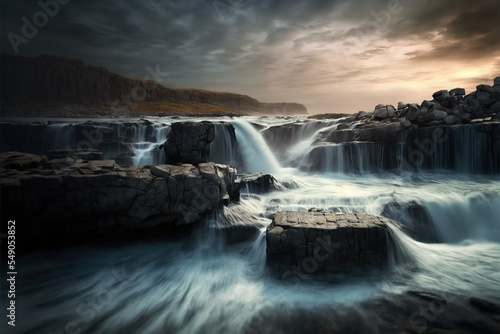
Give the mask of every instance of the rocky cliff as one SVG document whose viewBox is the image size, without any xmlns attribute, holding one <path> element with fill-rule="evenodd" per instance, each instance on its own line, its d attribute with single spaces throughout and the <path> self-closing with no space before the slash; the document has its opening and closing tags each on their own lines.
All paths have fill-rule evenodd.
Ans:
<svg viewBox="0 0 500 334">
<path fill-rule="evenodd" d="M 1 82 L 2 110 L 9 110 L 9 107 L 21 104 L 31 103 L 36 108 L 50 103 L 52 107 L 56 104 L 98 105 L 105 106 L 109 109 L 135 108 L 142 103 L 139 107 L 150 109 L 187 111 L 194 109 L 201 111 L 207 110 L 219 112 L 252 113 L 308 113 L 303 105 L 291 103 L 275 104 L 267 104 L 245 95 L 230 93 L 215 92 L 195 89 L 172 89 L 164 87 L 152 81 L 125 78 L 104 68 L 86 65 L 80 60 L 49 55 L 27 58 L 1 54 Z M 154 102 L 168 103 L 175 105 L 164 106 L 150 105 Z M 181 108 L 174 104 L 186 105 L 189 107 Z"/>
</svg>

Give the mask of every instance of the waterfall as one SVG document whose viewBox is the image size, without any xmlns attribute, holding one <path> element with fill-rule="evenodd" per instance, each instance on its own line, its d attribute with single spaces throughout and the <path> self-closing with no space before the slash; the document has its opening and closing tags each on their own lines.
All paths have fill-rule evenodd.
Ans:
<svg viewBox="0 0 500 334">
<path fill-rule="evenodd" d="M 405 169 L 407 165 L 405 158 L 407 148 L 404 143 L 391 143 L 353 142 L 352 143 L 336 144 L 325 144 L 319 145 L 312 149 L 310 153 L 305 157 L 308 164 L 308 169 L 312 171 L 318 171 L 340 173 L 356 173 L 360 174 L 373 173 L 378 173 L 388 171 L 401 171 Z"/>
<path fill-rule="evenodd" d="M 337 128 L 337 122 L 303 122 L 296 126 L 289 127 L 290 119 L 256 118 L 250 124 L 246 118 L 228 120 L 234 129 L 214 118 L 215 138 L 211 145 L 211 160 L 237 165 L 239 172 L 271 172 L 281 184 L 294 184 L 286 189 L 259 194 L 242 194 L 240 201 L 216 209 L 193 227 L 189 235 L 159 236 L 143 243 L 124 243 L 115 247 L 79 246 L 61 251 L 42 251 L 22 256 L 23 274 L 18 276 L 16 295 L 19 313 L 29 315 L 30 320 L 16 323 L 19 332 L 63 332 L 69 322 L 76 331 L 97 333 L 258 333 L 291 332 L 297 328 L 312 332 L 324 324 L 325 332 L 339 324 L 339 331 L 382 331 L 392 328 L 377 323 L 381 304 L 386 315 L 406 326 L 409 312 L 418 313 L 439 306 L 432 296 L 457 295 L 458 303 L 448 303 L 442 316 L 482 313 L 470 303 L 473 297 L 499 303 L 500 268 L 500 178 L 496 175 L 457 175 L 440 170 L 446 169 L 473 174 L 499 171 L 498 150 L 491 134 L 476 131 L 473 127 L 449 128 L 448 141 L 441 141 L 433 129 L 422 130 L 398 143 L 355 142 L 343 144 L 325 143 L 330 132 Z M 311 209 L 383 215 L 389 213 L 405 226 L 388 224 L 390 269 L 382 274 L 339 275 L 333 283 L 319 280 L 299 268 L 294 269 L 294 281 L 274 276 L 266 267 L 266 229 L 275 213 L 281 211 L 307 211 Z M 96 148 L 110 159 L 117 158 L 128 164 L 156 164 L 164 161 L 163 151 L 156 147 L 166 139 L 172 119 L 158 118 L 151 121 L 138 119 L 77 121 L 48 124 L 6 126 L 0 144 L 3 150 L 37 150 L 40 155 L 53 148 L 76 148 L 80 142 L 90 140 L 85 134 L 93 133 Z M 288 123 L 284 136 L 270 140 L 270 125 Z M 426 299 L 409 299 L 409 291 L 420 291 Z M 421 164 L 412 164 L 411 158 L 420 157 L 423 153 Z M 435 239 L 423 240 L 430 229 Z M 6 323 L 2 322 L 0 331 L 8 331 Z M 359 327 L 346 327 L 354 320 Z"/>
<path fill-rule="evenodd" d="M 326 172 L 349 173 L 381 173 L 389 171 L 401 172 L 434 171 L 450 170 L 458 173 L 469 174 L 500 173 L 500 142 L 491 131 L 484 131 L 480 128 L 473 125 L 463 126 L 433 127 L 420 129 L 409 136 L 402 136 L 400 142 L 396 143 L 370 142 L 351 142 L 336 144 L 325 142 L 312 144 L 302 166 L 305 170 Z M 293 160 L 294 155 L 292 151 L 289 160 Z"/>
<path fill-rule="evenodd" d="M 134 128 L 133 134 L 132 149 L 134 153 L 133 162 L 134 166 L 147 165 L 154 165 L 163 164 L 165 161 L 165 155 L 164 151 L 159 149 L 159 145 L 164 143 L 171 128 L 170 125 L 156 124 L 152 125 L 152 135 L 149 141 L 146 135 L 148 127 L 142 124 L 137 124 Z"/>
<path fill-rule="evenodd" d="M 412 135 L 410 139 L 411 150 L 406 158 L 418 169 L 433 170 L 440 170 L 445 169 L 452 170 L 459 173 L 469 173 L 473 174 L 482 173 L 500 173 L 500 141 L 493 130 L 488 128 L 488 125 L 462 125 L 460 126 L 435 127 L 421 129 Z"/>
<path fill-rule="evenodd" d="M 251 124 L 247 121 L 242 119 L 234 120 L 230 122 L 235 128 L 236 136 L 243 162 L 243 168 L 246 173 L 255 172 L 276 173 L 281 169 L 280 165 L 259 132 L 253 128 Z"/>
<path fill-rule="evenodd" d="M 446 198 L 430 199 L 422 203 L 428 210 L 433 222 L 439 238 L 440 242 L 453 243 L 459 242 L 469 239 L 493 241 L 500 242 L 500 193 L 487 193 L 474 191 L 463 196 L 453 193 L 449 194 Z"/>
<path fill-rule="evenodd" d="M 390 223 L 389 228 L 391 241 L 394 245 L 393 255 L 398 257 L 395 262 L 395 266 L 411 266 L 412 278 L 408 284 L 421 290 L 438 292 L 449 291 L 451 284 L 453 293 L 458 293 L 472 295 L 488 295 L 499 303 L 498 289 L 495 285 L 500 284 L 500 249 L 496 243 L 487 243 L 458 245 L 440 244 L 426 244 L 414 240 L 397 227 Z"/>
<path fill-rule="evenodd" d="M 240 160 L 238 156 L 237 143 L 235 133 L 232 128 L 225 123 L 215 123 L 215 138 L 210 147 L 210 160 L 217 163 L 226 164 L 239 167 L 240 163 L 239 162 Z"/>
</svg>

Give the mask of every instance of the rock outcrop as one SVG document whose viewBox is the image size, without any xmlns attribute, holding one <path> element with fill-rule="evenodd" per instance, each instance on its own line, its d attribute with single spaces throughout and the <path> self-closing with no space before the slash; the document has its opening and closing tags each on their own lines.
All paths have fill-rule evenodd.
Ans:
<svg viewBox="0 0 500 334">
<path fill-rule="evenodd" d="M 195 89 L 173 89 L 164 87 L 153 81 L 125 78 L 104 68 L 86 65 L 80 60 L 49 55 L 27 58 L 5 54 L 1 54 L 1 80 L 2 110 L 10 110 L 9 107 L 21 104 L 38 103 L 37 107 L 41 109 L 47 105 L 57 109 L 62 109 L 62 105 L 58 107 L 54 104 L 97 105 L 107 105 L 109 114 L 109 106 L 113 109 L 128 108 L 133 105 L 141 102 L 161 102 L 186 105 L 202 105 L 223 107 L 226 113 L 234 112 L 239 113 L 307 113 L 306 109 L 302 104 L 286 103 L 270 104 L 262 103 L 252 97 L 235 93 L 217 92 Z M 160 73 L 154 73 L 160 78 Z M 154 79 L 149 74 L 149 79 Z"/>
<path fill-rule="evenodd" d="M 241 192 L 249 193 L 260 194 L 268 193 L 274 191 L 282 191 L 288 189 L 280 184 L 273 175 L 269 174 L 259 173 L 247 173 L 249 174 L 237 175 L 237 181 L 239 184 Z"/>
<path fill-rule="evenodd" d="M 201 122 L 176 122 L 171 125 L 171 130 L 168 135 L 164 147 L 166 158 L 166 162 L 171 164 L 182 163 L 197 164 L 209 161 L 210 153 L 210 144 L 215 138 L 215 128 L 213 123 L 206 121 Z"/>
<path fill-rule="evenodd" d="M 420 241 L 430 243 L 440 242 L 437 236 L 435 226 L 429 213 L 425 207 L 412 200 L 411 202 L 402 204 L 397 202 L 386 203 L 383 208 L 381 215 L 390 219 L 397 221 L 410 229 L 414 238 Z"/>
<path fill-rule="evenodd" d="M 159 225 L 176 226 L 193 224 L 201 219 L 205 214 L 236 197 L 234 185 L 237 171 L 233 167 L 211 163 L 172 165 L 144 166 L 124 168 L 116 166 L 115 161 L 105 160 L 90 161 L 68 158 L 49 160 L 45 157 L 17 152 L 0 153 L 0 180 L 2 217 L 15 217 L 18 223 L 18 235 L 29 243 L 68 242 L 77 239 L 95 240 L 99 234 L 108 231 L 114 233 L 122 228 L 137 229 Z"/>
<path fill-rule="evenodd" d="M 372 113 L 360 111 L 356 114 L 343 117 L 334 124 L 314 121 L 290 123 L 268 127 L 262 131 L 263 136 L 270 147 L 280 156 L 287 157 L 287 151 L 304 138 L 314 136 L 310 150 L 304 154 L 304 158 L 300 164 L 294 165 L 294 161 L 288 162 L 292 166 L 309 171 L 319 171 L 352 173 L 398 171 L 437 170 L 447 169 L 462 173 L 500 174 L 500 110 L 500 84 L 492 85 L 478 85 L 476 91 L 466 96 L 463 88 L 439 91 L 433 94 L 433 100 L 425 100 L 420 104 L 399 102 L 397 108 L 391 105 L 377 105 Z M 318 115 L 310 118 L 329 119 L 328 115 Z M 340 118 L 335 114 L 331 114 L 331 118 Z M 500 77 L 493 82 L 500 81 Z"/>
<path fill-rule="evenodd" d="M 280 273 L 286 275 L 299 268 L 302 272 L 310 274 L 317 273 L 335 273 L 365 271 L 373 269 L 384 269 L 388 263 L 388 254 L 389 236 L 386 223 L 383 219 L 365 214 L 322 212 L 280 212 L 275 214 L 274 219 L 267 229 L 266 235 L 268 264 Z"/>
</svg>

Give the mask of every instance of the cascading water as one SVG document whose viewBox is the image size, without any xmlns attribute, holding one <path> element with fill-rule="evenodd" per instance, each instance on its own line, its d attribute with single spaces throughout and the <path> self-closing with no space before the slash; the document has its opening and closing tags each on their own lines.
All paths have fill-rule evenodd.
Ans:
<svg viewBox="0 0 500 334">
<path fill-rule="evenodd" d="M 388 144 L 380 143 L 369 143 L 351 142 L 353 143 L 335 144 L 319 145 L 312 149 L 306 157 L 306 169 L 312 171 L 316 171 L 340 173 L 357 173 L 361 174 L 374 173 L 382 173 L 388 171 L 402 171 L 407 170 L 408 163 L 405 159 L 407 148 L 404 143 L 392 143 Z"/>
<path fill-rule="evenodd" d="M 215 138 L 210 147 L 210 161 L 218 163 L 226 164 L 239 167 L 240 163 L 240 159 L 238 153 L 236 138 L 235 134 L 227 124 L 221 123 L 215 123 Z"/>
<path fill-rule="evenodd" d="M 354 319 L 364 329 L 354 328 L 357 332 L 371 331 L 377 323 L 369 317 L 393 301 L 398 305 L 407 290 L 454 294 L 457 299 L 480 298 L 499 303 L 500 267 L 500 181 L 499 175 L 452 175 L 441 173 L 414 172 L 404 165 L 405 160 L 386 161 L 395 157 L 408 155 L 406 146 L 397 144 L 380 147 L 356 144 L 342 145 L 317 157 L 318 171 L 338 172 L 311 175 L 293 168 L 280 168 L 275 152 L 264 141 L 260 133 L 246 119 L 230 120 L 235 129 L 235 137 L 227 127 L 216 125 L 216 138 L 211 145 L 213 159 L 223 163 L 233 163 L 246 172 L 272 172 L 279 182 L 296 185 L 291 189 L 262 194 L 244 194 L 239 203 L 233 203 L 212 213 L 187 237 L 175 242 L 151 242 L 111 248 L 80 247 L 63 252 L 47 251 L 24 256 L 19 263 L 25 272 L 19 278 L 19 314 L 30 320 L 18 323 L 19 333 L 64 333 L 69 322 L 75 330 L 92 333 L 150 333 L 161 332 L 184 333 L 273 333 L 290 324 L 292 332 L 310 320 L 319 326 L 330 319 Z M 383 215 L 390 206 L 394 215 L 407 216 L 402 222 L 423 240 L 427 229 L 432 228 L 436 238 L 430 243 L 415 241 L 400 228 L 390 225 L 389 230 L 393 246 L 391 257 L 397 258 L 388 274 L 376 276 L 346 276 L 333 283 L 317 281 L 302 271 L 292 281 L 273 276 L 266 268 L 265 229 L 275 212 L 287 210 L 306 211 L 312 208 L 341 212 L 363 212 L 376 215 Z M 134 164 L 162 161 L 161 150 L 155 151 L 155 146 L 164 141 L 169 130 L 168 121 L 161 120 L 135 128 L 123 124 L 106 126 L 115 130 L 105 134 L 104 140 L 124 142 L 124 138 L 134 138 L 125 144 L 133 145 Z M 312 156 L 323 129 L 337 127 L 333 122 L 321 128 L 309 127 L 286 154 L 297 160 Z M 80 139 L 75 126 L 61 125 L 50 128 L 67 142 Z M 420 215 L 412 215 L 405 209 L 408 204 L 428 214 L 429 221 L 424 224 Z M 252 119 L 253 122 L 266 128 L 276 120 Z M 368 174 L 368 170 L 378 172 L 395 168 L 398 174 Z M 434 161 L 435 166 L 450 165 L 448 158 Z M 470 152 L 469 157 L 485 160 L 484 154 Z M 472 164 L 461 172 L 478 172 Z M 314 317 L 303 313 L 303 309 L 312 310 Z M 400 307 L 391 315 L 397 318 Z M 357 166 L 359 174 L 350 173 Z M 410 313 L 419 311 L 420 303 Z M 341 316 L 331 310 L 342 310 Z M 408 315 L 402 322 L 408 323 Z"/>
<path fill-rule="evenodd" d="M 170 125 L 165 125 L 161 124 L 152 126 L 152 141 L 148 141 L 146 137 L 146 132 L 148 128 L 140 125 L 134 128 L 134 132 L 132 145 L 132 149 L 134 153 L 133 162 L 134 166 L 145 165 L 154 165 L 163 164 L 165 161 L 165 154 L 163 150 L 159 149 L 159 146 L 164 143 L 171 128 Z"/>
<path fill-rule="evenodd" d="M 243 170 L 248 173 L 255 172 L 277 173 L 280 169 L 280 165 L 260 134 L 257 130 L 253 128 L 251 124 L 245 120 L 234 120 L 230 122 L 235 128 L 237 141 L 239 145 L 240 152 L 244 165 Z"/>
</svg>

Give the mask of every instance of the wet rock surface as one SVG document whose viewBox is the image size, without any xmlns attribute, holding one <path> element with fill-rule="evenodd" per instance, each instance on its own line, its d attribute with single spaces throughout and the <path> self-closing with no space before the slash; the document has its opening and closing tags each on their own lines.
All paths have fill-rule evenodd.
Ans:
<svg viewBox="0 0 500 334">
<path fill-rule="evenodd" d="M 272 268 L 282 274 L 290 273 L 292 269 L 297 266 L 303 268 L 308 274 L 355 272 L 365 272 L 374 269 L 384 269 L 388 263 L 388 249 L 389 239 L 386 222 L 383 218 L 359 213 L 309 212 L 280 212 L 275 214 L 272 222 L 267 228 L 266 234 L 267 248 L 267 261 Z"/>
<path fill-rule="evenodd" d="M 381 215 L 388 218 L 396 221 L 408 227 L 412 232 L 415 239 L 425 242 L 438 242 L 437 233 L 434 226 L 435 226 L 429 213 L 422 205 L 414 201 L 406 203 L 391 202 L 384 205 Z"/>
<path fill-rule="evenodd" d="M 236 197 L 234 186 L 237 171 L 233 167 L 211 163 L 202 163 L 196 166 L 189 164 L 128 167 L 120 167 L 110 160 L 100 160 L 90 161 L 70 158 L 49 160 L 45 157 L 15 152 L 0 153 L 0 182 L 2 201 L 2 216 L 18 217 L 19 235 L 34 246 L 52 242 L 68 244 L 75 240 L 81 241 L 98 239 L 99 233 L 114 233 L 122 228 L 137 229 L 160 225 L 175 226 L 190 225 L 196 223 L 207 213 Z"/>
<path fill-rule="evenodd" d="M 270 174 L 258 173 L 248 173 L 248 174 L 237 175 L 237 181 L 239 184 L 241 192 L 250 193 L 261 194 L 268 193 L 274 191 L 282 191 L 288 189 L 279 183 L 274 176 Z"/>
<path fill-rule="evenodd" d="M 171 130 L 168 135 L 164 148 L 167 163 L 183 163 L 198 164 L 204 162 L 208 162 L 210 155 L 210 144 L 215 138 L 215 127 L 213 123 L 205 121 L 201 122 L 176 122 L 171 125 Z"/>
<path fill-rule="evenodd" d="M 469 301 L 463 296 L 445 292 L 438 293 L 415 290 L 411 290 L 399 294 L 389 293 L 382 297 L 373 298 L 354 306 L 350 305 L 341 305 L 341 307 L 320 307 L 312 309 L 298 306 L 292 309 L 282 309 L 279 304 L 272 306 L 261 311 L 267 321 L 248 325 L 249 332 L 270 333 L 282 332 L 287 333 L 429 333 L 496 333 L 500 331 L 500 318 L 499 305 L 488 301 L 473 298 Z M 487 305 L 485 308 L 476 305 Z"/>
</svg>

